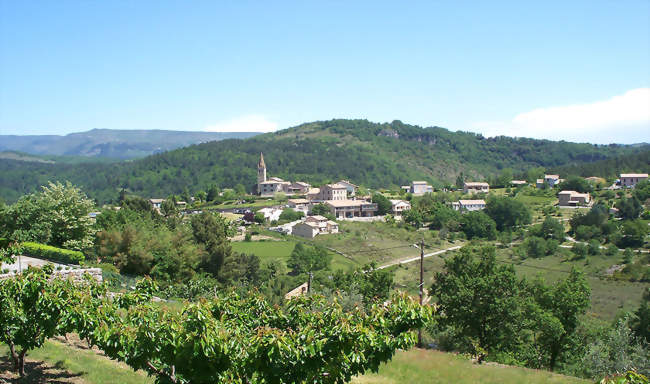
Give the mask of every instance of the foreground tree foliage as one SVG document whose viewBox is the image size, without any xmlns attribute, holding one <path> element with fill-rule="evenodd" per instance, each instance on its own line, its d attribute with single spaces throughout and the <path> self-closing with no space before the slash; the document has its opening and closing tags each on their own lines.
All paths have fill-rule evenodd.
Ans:
<svg viewBox="0 0 650 384">
<path fill-rule="evenodd" d="M 436 273 L 431 292 L 436 299 L 440 310 L 439 329 L 452 335 L 455 342 L 454 348 L 473 353 L 487 353 L 488 358 L 537 368 L 546 367 L 554 370 L 569 347 L 579 322 L 579 317 L 584 314 L 589 304 L 590 290 L 582 273 L 572 270 L 568 277 L 550 288 L 540 278 L 531 283 L 523 279 L 518 279 L 512 265 L 497 265 L 494 246 L 466 246 L 455 256 L 445 261 L 445 271 Z"/>
<path fill-rule="evenodd" d="M 329 304 L 321 297 L 303 297 L 291 300 L 284 307 L 272 306 L 260 296 L 241 297 L 232 292 L 209 301 L 205 300 L 185 305 L 181 311 L 168 311 L 149 301 L 136 303 L 124 311 L 115 308 L 107 313 L 105 308 L 96 307 L 99 323 L 93 332 L 87 332 L 93 342 L 110 357 L 124 362 L 135 369 L 142 369 L 155 376 L 158 383 L 293 383 L 297 382 L 342 383 L 367 370 L 376 371 L 381 363 L 391 359 L 396 350 L 409 348 L 416 341 L 411 331 L 432 319 L 432 307 L 420 307 L 415 301 L 405 296 L 395 296 L 389 306 L 372 305 L 366 312 L 359 309 L 345 313 L 337 303 Z"/>
<path fill-rule="evenodd" d="M 8 345 L 15 370 L 23 377 L 25 373 L 25 357 L 28 351 L 42 346 L 48 338 L 64 333 L 68 322 L 69 310 L 75 303 L 74 287 L 72 283 L 58 278 L 51 278 L 52 272 L 51 266 L 47 266 L 42 269 L 30 268 L 22 274 L 12 278 L 0 280 L 0 341 Z"/>
<path fill-rule="evenodd" d="M 151 300 L 158 287 L 148 278 L 138 282 L 135 291 L 112 298 L 108 297 L 105 286 L 90 280 L 78 285 L 70 281 L 52 277 L 52 268 L 30 269 L 24 274 L 0 282 L 0 340 L 8 345 L 17 371 L 24 376 L 24 358 L 29 350 L 42 346 L 46 339 L 69 332 L 78 332 L 81 338 L 102 349 L 108 357 L 124 362 L 135 369 L 142 369 L 155 377 L 157 383 L 294 383 L 299 382 L 322 383 L 341 383 L 369 370 L 376 371 L 381 363 L 390 360 L 397 349 L 407 349 L 415 343 L 413 330 L 432 320 L 433 308 L 421 306 L 410 297 L 395 295 L 389 305 L 372 304 L 366 308 L 344 311 L 337 302 L 329 303 L 321 296 L 298 297 L 282 306 L 272 305 L 261 296 L 254 294 L 244 297 L 231 292 L 211 299 L 186 304 L 178 311 L 171 311 Z"/>
</svg>

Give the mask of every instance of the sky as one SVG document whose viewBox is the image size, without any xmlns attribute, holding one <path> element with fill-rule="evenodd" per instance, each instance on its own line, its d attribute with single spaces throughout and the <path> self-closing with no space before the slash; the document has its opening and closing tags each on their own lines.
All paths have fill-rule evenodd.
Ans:
<svg viewBox="0 0 650 384">
<path fill-rule="evenodd" d="M 406 123 L 482 133 L 487 136 L 504 135 L 599 143 L 650 142 L 650 1 L 424 1 L 420 2 L 348 1 L 123 1 L 28 1 L 0 0 L 0 134 L 64 134 L 97 128 L 235 131 L 273 131 L 311 121 L 338 118 L 360 118 L 378 122 L 400 120 Z"/>
</svg>

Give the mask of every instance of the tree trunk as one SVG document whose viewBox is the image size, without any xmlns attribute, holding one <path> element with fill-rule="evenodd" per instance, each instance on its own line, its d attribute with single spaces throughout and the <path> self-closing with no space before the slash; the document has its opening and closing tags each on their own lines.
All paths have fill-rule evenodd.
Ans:
<svg viewBox="0 0 650 384">
<path fill-rule="evenodd" d="M 25 356 L 27 351 L 25 350 L 23 350 L 18 357 L 18 365 L 17 370 L 21 378 L 25 376 Z"/>
</svg>

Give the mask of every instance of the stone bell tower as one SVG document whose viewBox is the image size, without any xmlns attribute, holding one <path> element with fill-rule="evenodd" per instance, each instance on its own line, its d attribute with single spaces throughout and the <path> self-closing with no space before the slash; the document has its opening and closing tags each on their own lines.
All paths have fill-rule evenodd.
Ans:
<svg viewBox="0 0 650 384">
<path fill-rule="evenodd" d="M 266 175 L 266 167 L 262 153 L 260 153 L 260 159 L 258 163 L 258 171 L 257 175 L 258 193 L 259 195 L 261 192 L 261 183 L 265 182 L 267 180 Z"/>
</svg>

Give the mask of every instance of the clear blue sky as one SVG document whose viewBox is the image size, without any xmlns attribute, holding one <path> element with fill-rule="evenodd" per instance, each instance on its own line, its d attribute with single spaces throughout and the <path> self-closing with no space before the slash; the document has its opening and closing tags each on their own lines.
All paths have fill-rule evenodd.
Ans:
<svg viewBox="0 0 650 384">
<path fill-rule="evenodd" d="M 496 134 L 569 139 L 597 142 L 650 142 L 650 1 L 565 1 L 459 2 L 303 1 L 297 2 L 237 1 L 30 1 L 0 0 L 0 134 L 63 134 L 96 128 L 197 130 L 285 128 L 302 122 L 335 118 L 364 118 L 380 122 L 398 119 L 408 123 Z"/>
</svg>

